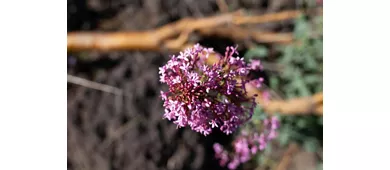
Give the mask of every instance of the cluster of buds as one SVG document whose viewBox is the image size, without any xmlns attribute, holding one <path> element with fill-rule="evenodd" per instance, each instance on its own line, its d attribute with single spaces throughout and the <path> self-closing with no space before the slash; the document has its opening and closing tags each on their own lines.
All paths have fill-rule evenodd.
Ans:
<svg viewBox="0 0 390 170">
<path fill-rule="evenodd" d="M 179 127 L 184 127 L 189 126 L 193 130 L 201 133 L 206 136 L 211 133 L 213 128 L 218 128 L 226 134 L 231 134 L 242 124 L 246 122 L 252 117 L 255 105 L 254 97 L 248 98 L 246 95 L 245 84 L 249 82 L 246 78 L 252 66 L 246 64 L 242 58 L 232 56 L 239 55 L 235 47 L 227 47 L 224 56 L 219 56 L 219 61 L 211 65 L 206 65 L 206 60 L 210 54 L 214 53 L 212 48 L 205 48 L 197 44 L 193 47 L 187 49 L 178 56 L 172 56 L 165 66 L 159 68 L 160 82 L 168 84 L 169 90 L 165 92 L 161 90 L 161 96 L 164 102 L 165 112 L 163 117 L 173 122 Z M 255 63 L 258 64 L 253 68 L 258 68 L 259 63 Z"/>
<path fill-rule="evenodd" d="M 244 131 L 234 140 L 233 145 L 233 151 L 231 154 L 220 145 L 221 144 L 215 143 L 214 145 L 215 157 L 218 159 L 221 166 L 226 166 L 232 170 L 236 169 L 240 164 L 248 161 L 260 151 L 262 151 L 266 148 L 268 143 L 278 135 L 276 131 L 279 127 L 279 122 L 276 117 L 272 117 L 272 118 L 264 120 L 262 126 L 263 126 L 263 130 L 261 134 L 257 133 L 258 132 L 253 133 L 249 133 Z"/>
</svg>

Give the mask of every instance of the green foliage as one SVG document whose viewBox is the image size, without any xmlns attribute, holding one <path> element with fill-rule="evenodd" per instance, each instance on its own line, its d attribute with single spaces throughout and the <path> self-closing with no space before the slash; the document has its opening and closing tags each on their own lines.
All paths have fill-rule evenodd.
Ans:
<svg viewBox="0 0 390 170">
<path fill-rule="evenodd" d="M 317 170 L 323 170 L 323 163 L 319 163 L 317 166 Z"/>
<path fill-rule="evenodd" d="M 306 5 L 306 6 L 311 8 L 316 6 L 317 4 L 316 0 L 297 0 L 296 3 L 298 6 L 302 6 Z"/>
<path fill-rule="evenodd" d="M 252 48 L 247 51 L 244 56 L 244 58 L 248 59 L 255 58 L 263 58 L 267 56 L 268 54 L 268 49 L 266 47 L 262 46 L 257 46 L 254 48 Z"/>
<path fill-rule="evenodd" d="M 267 116 L 267 115 L 263 113 L 263 111 L 261 107 L 257 106 L 258 107 L 255 107 L 254 113 L 252 117 L 252 120 L 258 122 L 262 120 L 265 120 Z"/>
<path fill-rule="evenodd" d="M 316 17 L 309 20 L 306 19 L 302 16 L 296 20 L 294 34 L 297 43 L 278 48 L 282 54 L 277 60 L 276 62 L 283 65 L 284 70 L 280 75 L 270 74 L 270 87 L 279 91 L 288 98 L 307 96 L 313 95 L 314 93 L 322 91 L 322 57 L 323 59 L 322 50 L 322 17 Z M 310 116 L 281 116 L 282 126 L 280 131 L 279 142 L 285 144 L 294 141 L 302 144 L 307 151 L 315 152 L 322 143 L 322 117 Z"/>
<path fill-rule="evenodd" d="M 302 16 L 296 20 L 295 24 L 294 33 L 295 43 L 288 45 L 277 47 L 277 50 L 282 54 L 275 59 L 267 58 L 268 52 L 265 47 L 261 46 L 251 49 L 243 56 L 247 59 L 258 58 L 264 61 L 281 65 L 283 69 L 280 73 L 269 72 L 265 70 L 269 78 L 269 87 L 273 90 L 277 92 L 286 99 L 305 96 L 309 96 L 322 91 L 322 86 L 323 82 L 322 77 L 323 54 L 322 25 L 322 17 L 314 17 L 307 19 Z M 322 117 L 314 116 L 280 116 L 281 124 L 277 141 L 281 146 L 285 146 L 291 142 L 296 142 L 301 145 L 304 149 L 310 152 L 316 152 L 322 145 L 322 129 L 323 123 Z M 256 120 L 261 118 L 256 115 L 261 115 L 261 108 L 256 108 L 254 115 Z M 258 158 L 258 160 L 263 160 L 266 158 Z M 322 169 L 322 164 L 317 166 Z"/>
<path fill-rule="evenodd" d="M 282 54 L 276 63 L 282 64 L 284 69 L 280 76 L 276 75 L 271 75 L 271 79 L 281 79 L 278 81 L 284 82 L 284 84 L 276 84 L 278 85 L 271 84 L 271 88 L 278 89 L 286 93 L 285 95 L 289 98 L 301 96 L 308 96 L 316 92 L 322 91 L 322 36 L 313 37 L 313 35 L 316 35 L 314 30 L 312 26 L 302 17 L 296 21 L 296 27 L 294 31 L 294 36 L 298 43 L 286 46 L 282 46 L 278 48 Z"/>
<path fill-rule="evenodd" d="M 306 151 L 311 152 L 316 152 L 318 148 L 319 143 L 318 142 L 315 138 L 311 137 L 310 137 L 304 141 L 303 142 L 303 147 L 304 147 Z"/>
</svg>

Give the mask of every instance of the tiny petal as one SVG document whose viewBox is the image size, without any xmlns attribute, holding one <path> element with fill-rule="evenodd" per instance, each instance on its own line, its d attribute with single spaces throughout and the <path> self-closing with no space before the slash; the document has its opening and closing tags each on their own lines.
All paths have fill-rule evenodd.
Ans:
<svg viewBox="0 0 390 170">
<path fill-rule="evenodd" d="M 218 143 L 214 143 L 213 148 L 216 153 L 222 153 L 223 149 L 223 147 Z"/>
<path fill-rule="evenodd" d="M 215 120 L 213 120 L 208 124 L 212 125 L 212 128 L 217 127 L 218 127 L 217 122 L 216 124 Z"/>
<path fill-rule="evenodd" d="M 161 96 L 164 101 L 168 99 L 167 98 L 166 94 L 162 91 L 160 91 Z"/>
<path fill-rule="evenodd" d="M 251 152 L 253 155 L 257 153 L 258 148 L 256 148 L 255 146 L 251 148 Z"/>
<path fill-rule="evenodd" d="M 249 65 L 252 70 L 261 70 L 262 68 L 262 66 L 260 60 L 251 60 Z"/>
</svg>

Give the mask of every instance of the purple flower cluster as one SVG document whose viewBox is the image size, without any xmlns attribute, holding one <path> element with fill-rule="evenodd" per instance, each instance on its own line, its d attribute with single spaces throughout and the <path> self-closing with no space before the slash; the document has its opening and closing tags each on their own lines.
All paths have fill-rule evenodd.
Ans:
<svg viewBox="0 0 390 170">
<path fill-rule="evenodd" d="M 260 135 L 257 133 L 253 133 L 249 134 L 248 132 L 244 131 L 236 138 L 233 144 L 233 152 L 229 156 L 228 151 L 224 150 L 220 144 L 216 143 L 214 145 L 215 157 L 221 162 L 219 162 L 221 166 L 226 166 L 232 170 L 236 169 L 240 164 L 249 161 L 256 153 L 265 149 L 270 140 L 274 139 L 277 135 L 276 131 L 279 126 L 279 122 L 276 117 L 272 117 L 263 121 L 263 131 Z"/>
<path fill-rule="evenodd" d="M 218 128 L 226 134 L 230 134 L 236 130 L 239 126 L 249 120 L 253 113 L 256 104 L 254 98 L 246 98 L 245 84 L 249 82 L 245 78 L 249 72 L 250 67 L 246 65 L 243 59 L 232 55 L 238 55 L 236 48 L 227 46 L 225 56 L 219 56 L 219 61 L 209 67 L 205 62 L 209 55 L 213 53 L 213 49 L 209 48 L 204 48 L 198 44 L 193 47 L 187 49 L 178 56 L 172 56 L 168 63 L 159 69 L 160 81 L 168 85 L 169 91 L 165 92 L 161 91 L 161 96 L 164 102 L 165 112 L 163 117 L 174 122 L 179 127 L 190 126 L 193 130 L 201 133 L 206 136 L 212 132 L 212 128 Z"/>
</svg>

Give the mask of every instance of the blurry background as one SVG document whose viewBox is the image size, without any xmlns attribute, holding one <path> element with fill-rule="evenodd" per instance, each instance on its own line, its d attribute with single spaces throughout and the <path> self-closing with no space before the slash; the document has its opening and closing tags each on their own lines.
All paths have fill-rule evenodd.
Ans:
<svg viewBox="0 0 390 170">
<path fill-rule="evenodd" d="M 177 129 L 173 123 L 162 119 L 163 109 L 159 95 L 161 89 L 165 88 L 159 81 L 158 68 L 164 64 L 174 52 L 162 49 L 158 51 L 133 50 L 111 51 L 90 50 L 86 51 L 68 51 L 68 75 L 72 75 L 68 80 L 68 119 L 67 123 L 68 145 L 68 169 L 77 170 L 166 169 L 222 169 L 214 158 L 213 143 L 217 142 L 228 146 L 233 138 L 216 131 L 206 137 L 187 128 Z M 260 43 L 250 39 L 238 41 L 228 37 L 214 36 L 194 36 L 194 41 L 223 53 L 227 45 L 238 45 L 240 53 L 247 60 L 255 58 L 261 59 L 264 65 L 264 71 L 255 74 L 264 76 L 267 87 L 273 98 L 287 100 L 292 98 L 309 96 L 322 91 L 322 14 L 301 15 L 293 19 L 247 26 L 251 29 L 271 31 L 277 33 L 293 33 L 293 43 Z M 322 0 L 227 0 L 223 1 L 206 0 L 68 0 L 67 32 L 84 31 L 100 31 L 105 32 L 150 30 L 187 17 L 202 18 L 220 14 L 225 4 L 229 13 L 242 9 L 248 14 L 258 15 L 298 9 L 302 10 L 322 7 Z M 322 114 L 288 115 L 277 113 L 271 113 L 279 115 L 282 123 L 278 139 L 262 154 L 240 168 L 245 169 L 270 169 L 309 170 L 322 169 Z M 88 86 L 107 90 L 97 90 Z M 262 112 L 260 107 L 255 111 Z M 87 79 L 91 82 L 81 82 Z"/>
</svg>

